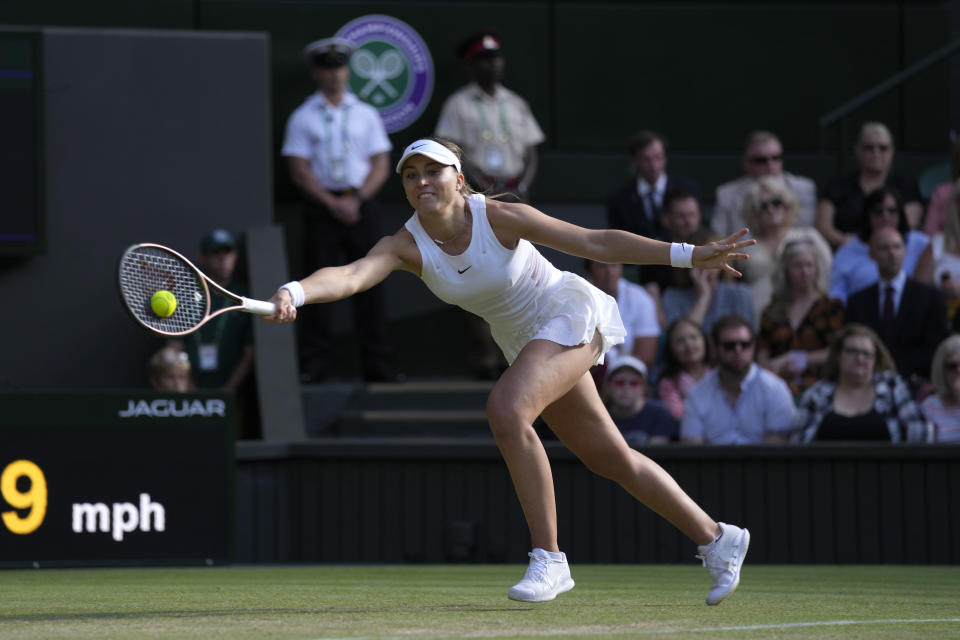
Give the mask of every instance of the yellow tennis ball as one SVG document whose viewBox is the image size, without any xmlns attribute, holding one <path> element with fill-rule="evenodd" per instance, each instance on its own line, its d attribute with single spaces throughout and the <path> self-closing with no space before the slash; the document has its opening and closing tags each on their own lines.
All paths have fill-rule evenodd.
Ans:
<svg viewBox="0 0 960 640">
<path fill-rule="evenodd" d="M 163 318 L 171 317 L 177 308 L 177 300 L 172 292 L 165 290 L 160 290 L 153 294 L 151 298 L 151 308 L 156 315 Z"/>
</svg>

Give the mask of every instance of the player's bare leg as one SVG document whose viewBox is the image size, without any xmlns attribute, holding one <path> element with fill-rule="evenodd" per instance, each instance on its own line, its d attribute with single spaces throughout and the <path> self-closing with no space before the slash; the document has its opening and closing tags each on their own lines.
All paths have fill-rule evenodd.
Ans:
<svg viewBox="0 0 960 640">
<path fill-rule="evenodd" d="M 739 584 L 740 568 L 749 546 L 750 536 L 747 530 L 714 521 L 682 490 L 673 478 L 654 461 L 631 448 L 625 441 L 603 405 L 590 374 L 585 374 L 571 390 L 543 411 L 544 419 L 561 440 L 594 472 L 617 482 L 637 499 L 672 523 L 698 545 L 699 556 L 709 569 L 714 581 L 706 601 L 710 605 L 718 604 L 735 590 Z"/>
<path fill-rule="evenodd" d="M 536 602 L 550 600 L 574 586 L 565 557 L 559 550 L 557 543 L 557 517 L 552 474 L 546 453 L 532 425 L 543 409 L 569 390 L 596 359 L 600 343 L 599 335 L 592 343 L 575 347 L 566 347 L 544 340 L 535 340 L 526 345 L 510 368 L 505 372 L 492 391 L 486 408 L 492 432 L 509 470 L 529 528 L 534 549 L 526 576 L 507 593 L 512 599 Z"/>
<path fill-rule="evenodd" d="M 638 500 L 669 521 L 698 545 L 710 544 L 719 532 L 718 525 L 682 490 L 676 482 L 660 465 L 629 446 L 620 433 L 602 402 L 592 377 L 588 373 L 583 375 L 573 388 L 543 411 L 543 418 L 562 442 L 586 464 L 593 472 L 617 482 Z"/>
</svg>

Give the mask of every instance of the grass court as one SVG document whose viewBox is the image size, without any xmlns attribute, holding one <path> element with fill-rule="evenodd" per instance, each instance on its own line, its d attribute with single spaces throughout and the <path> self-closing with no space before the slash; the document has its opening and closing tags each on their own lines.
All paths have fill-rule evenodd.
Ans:
<svg viewBox="0 0 960 640">
<path fill-rule="evenodd" d="M 809 566 L 745 565 L 739 590 L 721 605 L 708 608 L 703 602 L 709 583 L 708 572 L 693 562 L 689 565 L 571 565 L 577 588 L 552 602 L 534 605 L 509 601 L 505 592 L 523 574 L 523 565 L 333 566 L 243 566 L 195 568 L 46 569 L 0 571 L 0 639 L 223 638 L 242 639 L 505 638 L 653 638 L 665 640 L 720 638 L 868 638 L 872 640 L 914 638 L 960 638 L 960 566 Z"/>
</svg>

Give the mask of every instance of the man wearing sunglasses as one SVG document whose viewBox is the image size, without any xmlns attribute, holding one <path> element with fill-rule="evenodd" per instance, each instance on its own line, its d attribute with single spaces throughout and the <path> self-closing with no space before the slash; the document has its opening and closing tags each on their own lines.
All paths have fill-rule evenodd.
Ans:
<svg viewBox="0 0 960 640">
<path fill-rule="evenodd" d="M 783 168 L 783 152 L 781 142 L 775 134 L 767 131 L 753 131 L 748 136 L 744 147 L 743 166 L 746 174 L 735 180 L 717 186 L 715 206 L 710 220 L 711 226 L 718 234 L 725 236 L 745 226 L 742 213 L 746 189 L 757 179 L 763 176 L 781 177 L 791 189 L 798 200 L 797 219 L 795 225 L 800 226 L 812 226 L 815 221 L 817 201 L 816 186 L 811 179 L 786 172 Z"/>
<path fill-rule="evenodd" d="M 778 443 L 786 442 L 793 425 L 795 406 L 789 387 L 780 377 L 754 363 L 756 340 L 754 330 L 746 320 L 736 315 L 728 315 L 720 318 L 713 324 L 711 335 L 716 351 L 716 368 L 691 389 L 686 398 L 680 433 L 682 443 L 715 445 Z"/>
</svg>

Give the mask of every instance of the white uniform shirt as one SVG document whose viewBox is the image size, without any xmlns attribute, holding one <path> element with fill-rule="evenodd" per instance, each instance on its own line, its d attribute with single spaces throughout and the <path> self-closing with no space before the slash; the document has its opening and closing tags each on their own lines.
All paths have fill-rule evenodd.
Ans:
<svg viewBox="0 0 960 640">
<path fill-rule="evenodd" d="M 326 189 L 337 190 L 360 187 L 371 170 L 370 158 L 380 153 L 390 151 L 392 147 L 379 114 L 375 108 L 361 101 L 353 94 L 348 92 L 338 106 L 332 106 L 319 91 L 309 97 L 299 108 L 294 111 L 288 120 L 282 152 L 282 156 L 295 156 L 309 160 L 312 172 Z"/>
<path fill-rule="evenodd" d="M 644 288 L 621 278 L 618 283 L 617 294 L 617 304 L 626 332 L 624 342 L 611 348 L 608 357 L 612 361 L 624 355 L 632 355 L 633 343 L 636 338 L 649 337 L 658 337 L 661 333 L 657 315 L 656 305 L 652 297 Z"/>
</svg>

